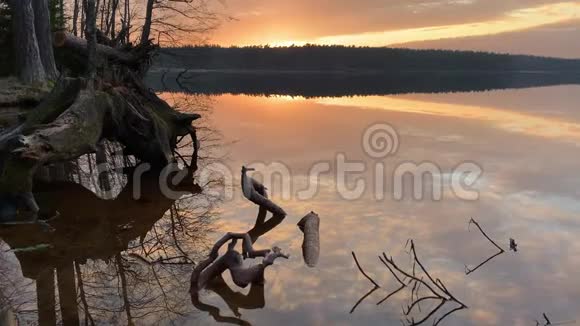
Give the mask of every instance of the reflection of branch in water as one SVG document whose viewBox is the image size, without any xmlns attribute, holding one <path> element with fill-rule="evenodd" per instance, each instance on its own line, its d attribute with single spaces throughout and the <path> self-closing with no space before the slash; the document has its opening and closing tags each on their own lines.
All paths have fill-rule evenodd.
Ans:
<svg viewBox="0 0 580 326">
<path fill-rule="evenodd" d="M 357 258 L 355 253 L 351 252 L 353 258 L 358 268 L 362 275 L 366 278 L 373 284 L 373 288 L 372 288 L 364 295 L 359 299 L 351 309 L 349 313 L 351 313 L 351 314 L 355 311 L 359 304 L 363 302 L 364 300 L 378 289 L 380 288 L 380 285 L 366 273 L 360 265 Z"/>
<path fill-rule="evenodd" d="M 199 298 L 199 291 L 204 288 L 212 290 L 222 297 L 228 304 L 237 317 L 240 315 L 237 308 L 240 306 L 238 295 L 235 295 L 231 289 L 227 290 L 217 287 L 216 278 L 221 282 L 223 286 L 227 286 L 221 277 L 221 275 L 225 270 L 229 269 L 235 284 L 241 287 L 245 287 L 251 283 L 251 288 L 250 293 L 255 296 L 254 287 L 258 286 L 262 286 L 261 293 L 261 301 L 263 302 L 263 281 L 264 271 L 267 266 L 272 265 L 275 259 L 279 257 L 288 258 L 288 256 L 283 254 L 279 248 L 275 247 L 271 250 L 255 250 L 252 246 L 250 237 L 247 233 L 241 234 L 228 233 L 215 244 L 210 253 L 208 258 L 197 265 L 192 274 L 191 287 L 191 292 L 192 302 L 195 307 L 201 310 L 209 312 L 216 321 L 244 325 L 249 324 L 242 320 L 235 318 L 222 317 L 218 308 L 202 303 Z M 243 256 L 233 249 L 236 243 L 236 239 L 243 239 L 246 254 L 248 258 L 264 257 L 262 263 L 248 268 L 243 267 L 242 262 Z M 221 247 L 232 239 L 232 241 L 228 246 L 227 252 L 222 256 L 218 258 L 218 252 Z M 243 306 L 243 308 L 254 309 L 263 307 L 263 304 L 258 305 L 253 305 Z"/>
<path fill-rule="evenodd" d="M 412 259 L 412 269 L 408 272 L 399 267 L 392 258 L 383 253 L 379 258 L 396 280 L 400 286 L 376 304 L 380 305 L 405 288 L 410 288 L 410 303 L 403 309 L 403 313 L 406 323 L 411 326 L 420 325 L 429 320 L 447 304 L 454 304 L 456 307 L 446 312 L 439 317 L 434 319 L 433 325 L 437 325 L 450 315 L 460 310 L 468 308 L 467 306 L 459 300 L 449 291 L 441 280 L 437 278 L 433 278 L 418 258 L 413 240 L 409 240 L 410 250 L 409 254 Z M 356 264 L 360 271 L 375 287 L 362 297 L 351 310 L 351 314 L 360 303 L 381 286 L 363 270 L 353 252 L 352 254 Z M 429 301 L 439 302 L 436 306 L 427 312 L 422 318 L 417 321 L 412 315 L 415 310 L 422 312 L 420 304 Z M 420 289 L 427 289 L 428 294 L 421 296 Z"/>
<path fill-rule="evenodd" d="M 248 294 L 244 294 L 240 292 L 234 291 L 229 287 L 221 275 L 209 282 L 206 288 L 218 294 L 226 303 L 230 309 L 237 317 L 241 317 L 240 309 L 259 309 L 265 306 L 264 284 L 251 284 Z"/>
<path fill-rule="evenodd" d="M 555 322 L 551 322 L 551 321 L 546 314 L 547 313 L 543 313 L 542 316 L 544 318 L 544 322 L 542 323 L 539 322 L 541 321 L 536 320 L 536 326 L 543 326 L 554 325 L 552 326 L 559 325 L 564 325 L 575 324 L 576 322 L 575 320 L 567 321 Z"/>
<path fill-rule="evenodd" d="M 192 76 L 187 76 L 184 74 L 189 73 L 190 69 L 184 69 L 184 70 L 178 73 L 175 79 L 176 84 L 178 85 L 181 90 L 182 91 L 188 93 L 194 93 L 193 91 L 182 83 L 182 80 L 188 82 L 193 78 L 193 74 Z"/>
<path fill-rule="evenodd" d="M 469 268 L 466 264 L 465 268 L 465 272 L 467 276 L 468 275 L 474 272 L 487 263 L 496 257 L 504 253 L 505 251 L 495 242 L 491 239 L 481 227 L 477 221 L 472 218 L 471 218 L 469 222 L 468 229 L 471 224 L 474 224 L 488 241 L 494 246 L 498 249 L 498 252 L 488 258 L 475 267 L 473 268 Z"/>
</svg>

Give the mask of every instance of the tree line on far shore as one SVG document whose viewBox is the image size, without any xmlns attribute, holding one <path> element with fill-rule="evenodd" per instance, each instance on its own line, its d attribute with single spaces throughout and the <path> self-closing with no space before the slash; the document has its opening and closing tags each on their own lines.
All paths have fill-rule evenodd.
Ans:
<svg viewBox="0 0 580 326">
<path fill-rule="evenodd" d="M 364 47 L 329 45 L 314 45 L 308 44 L 304 46 L 274 47 L 264 46 L 230 47 L 221 47 L 216 45 L 163 48 L 155 64 L 159 67 L 195 69 L 289 70 L 354 70 L 387 71 L 446 71 L 450 70 L 475 71 L 580 71 L 580 60 L 552 58 L 520 55 L 499 54 L 484 52 L 441 50 L 422 50 L 382 47 Z"/>
<path fill-rule="evenodd" d="M 190 41 L 201 42 L 206 37 L 206 33 L 219 25 L 220 17 L 210 9 L 205 0 L 188 0 L 184 1 L 166 0 L 0 0 L 0 76 L 18 75 L 22 81 L 39 83 L 55 79 L 58 72 L 58 67 L 54 67 L 52 51 L 52 38 L 54 32 L 65 32 L 81 38 L 87 38 L 86 31 L 88 27 L 86 13 L 88 7 L 94 7 L 95 17 L 95 30 L 98 43 L 118 47 L 142 44 L 150 42 L 161 46 L 176 46 Z"/>
</svg>

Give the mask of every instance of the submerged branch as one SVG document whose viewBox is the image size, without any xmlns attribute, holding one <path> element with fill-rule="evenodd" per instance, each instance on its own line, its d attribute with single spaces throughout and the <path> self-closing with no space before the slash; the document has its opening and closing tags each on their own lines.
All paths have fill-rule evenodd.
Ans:
<svg viewBox="0 0 580 326">
<path fill-rule="evenodd" d="M 459 300 L 449 291 L 441 280 L 432 276 L 418 257 L 413 240 L 409 240 L 410 248 L 409 254 L 411 255 L 412 263 L 412 267 L 410 271 L 406 271 L 397 265 L 392 257 L 388 257 L 385 253 L 378 257 L 381 262 L 388 270 L 400 286 L 377 303 L 378 306 L 383 303 L 396 294 L 406 288 L 410 288 L 410 302 L 402 312 L 408 325 L 414 326 L 423 324 L 437 314 L 437 312 L 447 304 L 454 304 L 456 307 L 434 320 L 434 325 L 436 325 L 449 316 L 457 311 L 468 308 L 464 303 Z M 375 287 L 361 298 L 350 311 L 352 313 L 360 303 L 375 291 L 381 287 L 378 283 L 365 272 L 359 263 L 353 251 L 352 255 L 359 270 Z M 421 303 L 432 300 L 440 302 L 435 307 L 430 309 L 422 318 L 417 321 L 412 316 L 415 310 L 421 311 Z M 420 291 L 421 287 L 427 289 L 429 293 L 421 296 Z M 417 274 L 419 272 L 424 275 L 426 279 Z M 415 266 L 419 267 L 418 271 Z"/>
</svg>

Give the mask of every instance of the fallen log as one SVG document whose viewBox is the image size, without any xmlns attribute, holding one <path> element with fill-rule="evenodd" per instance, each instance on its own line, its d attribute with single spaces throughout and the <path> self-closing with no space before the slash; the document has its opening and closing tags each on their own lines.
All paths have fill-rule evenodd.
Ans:
<svg viewBox="0 0 580 326">
<path fill-rule="evenodd" d="M 86 39 L 75 36 L 70 33 L 62 31 L 54 32 L 53 41 L 54 48 L 62 52 L 66 51 L 70 55 L 81 57 L 85 60 L 88 56 L 87 43 Z M 121 50 L 102 44 L 96 44 L 97 55 L 117 63 L 129 66 L 139 65 L 138 58 L 129 52 Z"/>
<path fill-rule="evenodd" d="M 311 267 L 315 267 L 318 263 L 320 247 L 319 232 L 320 217 L 314 212 L 310 212 L 310 213 L 303 217 L 297 224 L 299 228 L 304 234 L 304 238 L 302 246 L 303 258 L 307 266 Z"/>
<path fill-rule="evenodd" d="M 143 77 L 151 65 L 151 61 L 153 54 L 157 48 L 157 45 L 147 42 L 135 46 L 127 45 L 117 47 L 109 46 L 115 43 L 110 42 L 106 42 L 106 44 L 96 43 L 96 51 L 101 77 L 108 75 L 108 79 L 116 79 L 123 80 L 126 69 Z M 81 76 L 85 74 L 88 63 L 88 49 L 87 40 L 66 32 L 60 31 L 53 34 L 53 44 L 55 51 L 55 58 L 58 64 L 65 67 L 71 72 L 76 75 Z"/>
</svg>

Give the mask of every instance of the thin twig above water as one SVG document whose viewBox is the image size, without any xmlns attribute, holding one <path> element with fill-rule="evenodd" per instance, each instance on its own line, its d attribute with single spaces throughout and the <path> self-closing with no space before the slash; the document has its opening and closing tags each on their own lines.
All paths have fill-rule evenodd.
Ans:
<svg viewBox="0 0 580 326">
<path fill-rule="evenodd" d="M 474 272 L 484 265 L 486 264 L 496 257 L 506 252 L 505 251 L 505 250 L 498 245 L 494 240 L 492 240 L 482 228 L 478 222 L 472 218 L 471 218 L 468 225 L 468 229 L 471 224 L 474 224 L 483 235 L 492 245 L 498 249 L 498 252 L 483 261 L 475 267 L 473 268 L 469 268 L 466 264 L 465 269 L 466 276 Z"/>
</svg>

